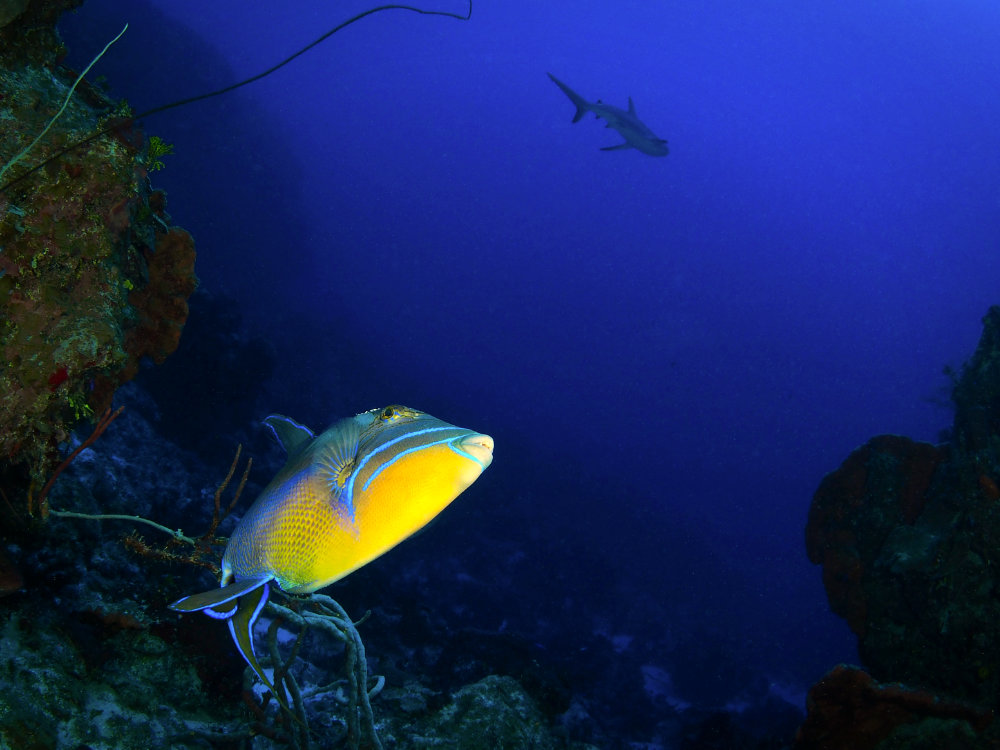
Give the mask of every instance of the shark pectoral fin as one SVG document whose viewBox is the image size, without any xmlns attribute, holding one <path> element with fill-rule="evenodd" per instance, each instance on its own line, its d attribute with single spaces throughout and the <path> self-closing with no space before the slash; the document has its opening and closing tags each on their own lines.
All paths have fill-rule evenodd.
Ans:
<svg viewBox="0 0 1000 750">
<path fill-rule="evenodd" d="M 605 151 L 609 151 L 627 149 L 633 147 L 627 142 L 624 143 L 607 147 L 603 147 L 599 150 Z"/>
<path fill-rule="evenodd" d="M 170 609 L 184 613 L 211 610 L 211 616 L 217 617 L 223 613 L 227 613 L 231 616 L 235 607 L 231 605 L 238 598 L 267 583 L 268 578 L 263 580 L 244 580 L 219 588 L 185 597 L 178 600 L 169 605 Z"/>
</svg>

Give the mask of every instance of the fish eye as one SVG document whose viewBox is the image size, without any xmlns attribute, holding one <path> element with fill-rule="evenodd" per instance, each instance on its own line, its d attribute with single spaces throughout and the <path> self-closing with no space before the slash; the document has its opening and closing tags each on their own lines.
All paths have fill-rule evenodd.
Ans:
<svg viewBox="0 0 1000 750">
<path fill-rule="evenodd" d="M 386 421 L 391 420 L 397 417 L 399 413 L 397 408 L 394 406 L 386 406 L 382 411 L 379 416 L 380 420 Z"/>
</svg>

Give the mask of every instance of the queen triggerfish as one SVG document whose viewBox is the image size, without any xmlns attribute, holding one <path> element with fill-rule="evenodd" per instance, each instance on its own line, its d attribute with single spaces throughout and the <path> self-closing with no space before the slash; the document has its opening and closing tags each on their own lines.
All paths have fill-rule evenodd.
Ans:
<svg viewBox="0 0 1000 750">
<path fill-rule="evenodd" d="M 244 515 L 229 540 L 222 561 L 221 588 L 185 597 L 169 606 L 179 612 L 202 611 L 216 619 L 226 619 L 238 650 L 272 693 L 276 692 L 256 659 L 253 643 L 253 625 L 265 605 L 271 583 L 288 593 L 307 594 L 327 586 L 372 561 L 426 525 L 479 477 L 492 461 L 494 443 L 492 437 L 449 424 L 423 412 L 394 404 L 338 421 L 319 436 L 289 418 L 274 414 L 264 420 L 288 453 L 287 462 Z"/>
</svg>

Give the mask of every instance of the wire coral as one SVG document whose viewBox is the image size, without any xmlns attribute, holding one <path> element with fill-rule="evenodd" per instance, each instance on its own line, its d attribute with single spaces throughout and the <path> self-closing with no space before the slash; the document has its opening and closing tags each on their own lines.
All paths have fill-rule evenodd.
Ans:
<svg viewBox="0 0 1000 750">
<path fill-rule="evenodd" d="M 216 490 L 214 496 L 213 516 L 207 531 L 195 538 L 185 535 L 180 529 L 172 530 L 156 522 L 139 516 L 122 514 L 92 514 L 61 510 L 49 510 L 50 514 L 57 517 L 99 521 L 114 520 L 150 526 L 172 537 L 165 547 L 153 547 L 135 532 L 123 539 L 123 544 L 132 551 L 144 557 L 156 559 L 166 562 L 183 563 L 208 569 L 217 577 L 221 570 L 215 560 L 217 556 L 212 547 L 225 547 L 226 539 L 216 536 L 217 529 L 238 504 L 252 468 L 252 458 L 248 459 L 239 482 L 235 488 L 232 500 L 223 511 L 220 498 L 229 486 L 239 465 L 243 446 L 238 446 L 228 472 Z M 183 554 L 174 550 L 185 544 L 193 549 Z M 107 422 L 117 416 L 117 411 Z M 85 442 L 80 448 L 87 447 Z"/>
<path fill-rule="evenodd" d="M 292 704 L 302 725 L 306 726 L 300 691 L 289 670 L 302 636 L 310 628 L 316 628 L 345 644 L 345 662 L 343 671 L 348 683 L 346 720 L 348 746 L 355 750 L 365 741 L 379 750 L 383 747 L 376 729 L 370 700 L 378 694 L 384 685 L 384 678 L 378 677 L 373 687 L 368 687 L 369 680 L 364 646 L 355 623 L 337 601 L 328 596 L 315 593 L 303 598 L 288 597 L 293 609 L 271 602 L 266 605 L 266 611 L 283 621 L 299 627 L 299 634 L 289 658 L 282 662 L 278 651 L 276 637 L 279 620 L 273 621 L 267 635 L 269 653 L 275 666 L 274 683 L 277 690 L 287 689 L 292 698 Z M 326 692 L 321 687 L 318 692 Z"/>
<path fill-rule="evenodd" d="M 68 105 L 70 100 L 80 83 L 93 66 L 98 62 L 113 44 L 118 41 L 128 28 L 127 22 L 122 30 L 109 42 L 105 46 L 77 77 L 67 93 L 62 105 L 52 118 L 37 136 L 0 169 L 0 184 L 2 184 L 4 176 L 8 171 L 12 167 L 28 155 L 62 115 Z"/>
</svg>

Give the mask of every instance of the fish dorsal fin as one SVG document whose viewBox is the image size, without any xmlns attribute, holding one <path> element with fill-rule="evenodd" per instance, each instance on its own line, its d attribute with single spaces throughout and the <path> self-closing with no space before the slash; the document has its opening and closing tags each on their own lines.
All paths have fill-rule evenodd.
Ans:
<svg viewBox="0 0 1000 750">
<path fill-rule="evenodd" d="M 264 424 L 270 428 L 276 439 L 290 457 L 300 448 L 315 437 L 314 433 L 306 427 L 285 416 L 276 414 L 269 416 L 263 420 Z"/>
<path fill-rule="evenodd" d="M 631 97 L 629 97 L 629 108 L 628 110 L 629 114 L 635 116 L 636 114 L 635 106 Z"/>
<path fill-rule="evenodd" d="M 360 438 L 363 430 L 363 424 L 356 418 L 341 419 L 316 439 L 315 454 L 313 458 L 318 473 L 323 479 L 335 499 L 350 509 L 353 503 L 346 489 L 356 465 Z"/>
</svg>

